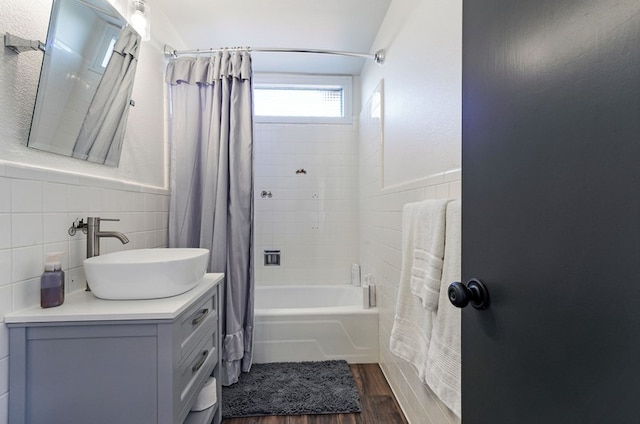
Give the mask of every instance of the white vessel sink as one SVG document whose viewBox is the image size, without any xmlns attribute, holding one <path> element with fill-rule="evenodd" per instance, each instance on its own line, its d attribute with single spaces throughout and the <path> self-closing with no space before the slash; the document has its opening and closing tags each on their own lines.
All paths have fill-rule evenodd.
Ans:
<svg viewBox="0 0 640 424">
<path fill-rule="evenodd" d="M 102 299 L 119 300 L 151 299 L 175 296 L 191 289 L 197 285 L 205 274 L 208 261 L 209 249 L 169 248 L 143 249 L 119 251 L 85 259 L 83 265 L 87 281 L 92 292 L 95 296 Z"/>
</svg>

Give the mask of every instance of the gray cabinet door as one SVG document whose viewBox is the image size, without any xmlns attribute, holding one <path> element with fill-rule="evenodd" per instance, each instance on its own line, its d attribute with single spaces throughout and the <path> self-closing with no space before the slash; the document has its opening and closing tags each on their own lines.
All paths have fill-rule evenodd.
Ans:
<svg viewBox="0 0 640 424">
<path fill-rule="evenodd" d="M 24 415 L 14 409 L 19 404 L 13 401 L 10 408 L 10 422 L 37 424 L 60 423 L 86 423 L 89 416 L 92 423 L 101 424 L 121 423 L 156 424 L 161 421 L 158 416 L 158 400 L 162 394 L 158 388 L 159 363 L 157 354 L 158 342 L 156 335 L 156 325 L 116 325 L 70 325 L 55 326 L 12 328 L 12 355 L 22 355 L 23 366 L 19 368 L 15 364 L 12 376 L 24 389 L 24 394 L 18 393 L 19 387 L 12 386 L 11 396 L 24 400 Z"/>
<path fill-rule="evenodd" d="M 640 423 L 636 404 L 640 394 L 640 285 L 636 280 L 640 264 L 640 2 L 636 0 L 476 0 L 463 2 L 463 280 L 477 277 L 487 285 L 492 301 L 488 310 L 463 309 L 463 424 Z"/>
</svg>

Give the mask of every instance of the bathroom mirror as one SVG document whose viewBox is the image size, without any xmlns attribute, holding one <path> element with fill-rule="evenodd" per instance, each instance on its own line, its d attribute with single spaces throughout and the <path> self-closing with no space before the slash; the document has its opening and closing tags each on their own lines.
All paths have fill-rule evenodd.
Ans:
<svg viewBox="0 0 640 424">
<path fill-rule="evenodd" d="M 112 166 L 118 165 L 126 121 L 131 101 L 130 99 L 140 37 L 128 26 L 125 18 L 106 0 L 54 0 L 28 143 L 29 147 Z M 133 63 L 122 63 L 129 60 Z"/>
</svg>

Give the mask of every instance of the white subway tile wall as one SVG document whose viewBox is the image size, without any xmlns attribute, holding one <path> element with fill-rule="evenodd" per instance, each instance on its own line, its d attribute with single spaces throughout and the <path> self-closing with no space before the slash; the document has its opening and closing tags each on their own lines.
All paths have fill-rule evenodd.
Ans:
<svg viewBox="0 0 640 424">
<path fill-rule="evenodd" d="M 350 282 L 351 264 L 358 261 L 358 172 L 357 125 L 256 123 L 255 130 L 254 184 L 255 190 L 255 257 L 256 285 L 302 284 L 345 284 Z M 263 250 L 281 250 L 281 266 L 264 266 Z"/>
<path fill-rule="evenodd" d="M 408 363 L 392 354 L 389 349 L 389 341 L 394 318 L 398 283 L 400 279 L 402 211 L 403 204 L 433 198 L 461 198 L 461 170 L 453 170 L 391 188 L 382 188 L 383 124 L 381 85 L 363 108 L 360 118 L 359 155 L 359 208 L 361 212 L 359 222 L 359 246 L 362 274 L 371 273 L 377 288 L 377 304 L 379 311 L 379 362 L 409 422 L 413 424 L 457 424 L 461 421 L 440 402 L 427 386 L 421 382 L 414 368 Z"/>
<path fill-rule="evenodd" d="M 104 253 L 125 249 L 167 247 L 168 235 L 169 194 L 168 190 L 77 174 L 57 171 L 0 161 L 0 424 L 8 423 L 8 333 L 3 317 L 8 313 L 40 303 L 39 277 L 43 271 L 45 255 L 50 252 L 61 251 L 66 252 L 62 259 L 66 280 L 66 293 L 84 289 L 85 279 L 81 263 L 86 256 L 86 237 L 80 230 L 73 238 L 66 232 L 75 219 L 91 216 L 120 219 L 120 222 L 103 222 L 102 229 L 123 231 L 132 241 L 125 245 L 114 239 L 102 239 L 100 250 Z"/>
</svg>

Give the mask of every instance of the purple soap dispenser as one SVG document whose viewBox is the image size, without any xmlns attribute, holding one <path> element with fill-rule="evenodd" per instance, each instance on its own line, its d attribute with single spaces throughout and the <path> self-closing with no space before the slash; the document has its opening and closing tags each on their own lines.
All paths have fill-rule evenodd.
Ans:
<svg viewBox="0 0 640 424">
<path fill-rule="evenodd" d="M 45 262 L 45 270 L 41 277 L 41 308 L 48 308 L 58 306 L 64 302 L 65 292 L 64 281 L 65 283 L 65 278 L 60 258 L 63 252 L 57 252 L 53 253 L 48 253 Z"/>
</svg>

